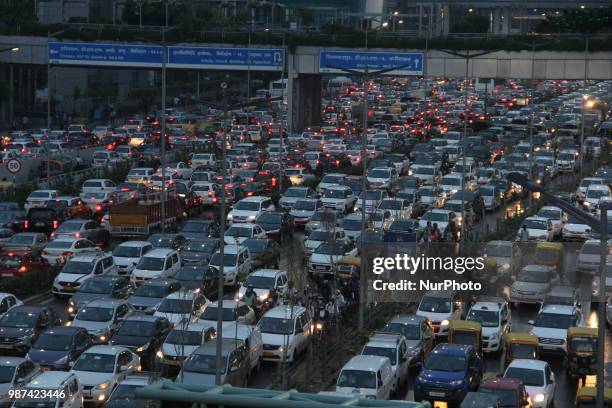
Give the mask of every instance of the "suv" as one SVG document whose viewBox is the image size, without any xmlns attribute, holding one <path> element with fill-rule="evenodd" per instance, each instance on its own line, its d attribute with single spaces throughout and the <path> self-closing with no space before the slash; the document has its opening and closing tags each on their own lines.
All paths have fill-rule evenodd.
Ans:
<svg viewBox="0 0 612 408">
<path fill-rule="evenodd" d="M 433 401 L 444 401 L 450 404 L 460 403 L 468 392 L 477 390 L 483 375 L 483 363 L 478 353 L 472 345 L 451 344 L 443 343 L 437 345 L 426 359 L 420 372 L 414 384 L 414 396 L 416 401 L 428 400 Z"/>
<path fill-rule="evenodd" d="M 126 241 L 118 245 L 113 252 L 113 258 L 117 268 L 117 273 L 120 275 L 129 275 L 141 258 L 143 256 L 153 249 L 153 245 L 149 242 L 145 241 Z"/>
<path fill-rule="evenodd" d="M 464 303 L 457 291 L 428 291 L 422 298 L 416 313 L 417 316 L 422 316 L 428 318 L 432 323 L 434 330 L 435 336 L 440 337 L 447 335 L 449 326 L 451 320 L 458 320 L 462 318 L 463 314 Z"/>
<path fill-rule="evenodd" d="M 73 320 L 67 323 L 68 326 L 85 328 L 88 332 L 91 338 L 93 343 L 106 343 L 126 316 L 133 312 L 133 308 L 125 300 L 107 299 L 97 299 L 91 301 L 78 311 Z"/>
<path fill-rule="evenodd" d="M 30 390 L 34 393 L 38 393 L 43 389 L 51 394 L 62 395 L 65 397 L 58 398 L 54 397 L 44 400 L 45 406 L 64 408 L 78 408 L 82 406 L 82 392 L 79 380 L 75 374 L 70 372 L 54 371 L 46 371 L 30 379 L 30 381 L 21 388 L 24 392 Z M 30 407 L 32 402 L 24 401 L 15 401 L 12 406 L 17 407 Z"/>
<path fill-rule="evenodd" d="M 112 274 L 115 270 L 113 258 L 110 254 L 102 253 L 104 254 L 81 255 L 71 258 L 64 266 L 53 282 L 52 291 L 53 295 L 57 297 L 66 297 L 71 295 L 76 292 L 82 283 L 94 276 Z"/>
<path fill-rule="evenodd" d="M 502 407 L 515 408 L 530 407 L 531 405 L 527 391 L 522 381 L 514 378 L 499 378 L 495 377 L 484 380 L 480 385 L 479 392 L 485 394 L 492 394 L 500 398 Z"/>
<path fill-rule="evenodd" d="M 501 347 L 503 338 L 505 334 L 510 332 L 511 324 L 511 318 L 509 308 L 507 302 L 501 298 L 491 298 L 483 296 L 478 298 L 477 302 L 471 307 L 467 315 L 466 320 L 478 321 L 482 327 L 482 344 L 483 352 L 498 352 Z"/>
<path fill-rule="evenodd" d="M 145 254 L 134 268 L 132 272 L 131 277 L 135 284 L 138 285 L 147 280 L 157 278 L 164 276 L 173 276 L 181 266 L 180 256 L 178 251 L 168 248 L 156 248 Z"/>
<path fill-rule="evenodd" d="M 329 208 L 341 213 L 346 214 L 352 210 L 357 200 L 357 198 L 349 187 L 341 186 L 340 185 L 327 188 L 320 198 L 325 208 Z"/>
<path fill-rule="evenodd" d="M 408 347 L 406 339 L 403 335 L 394 333 L 373 333 L 361 351 L 361 355 L 372 355 L 390 358 L 393 375 L 393 382 L 392 393 L 398 393 L 402 388 L 407 379 L 409 366 L 408 355 Z"/>
<path fill-rule="evenodd" d="M 122 346 L 130 349 L 140 356 L 142 362 L 146 369 L 152 369 L 156 353 L 161 347 L 166 337 L 172 328 L 172 324 L 165 317 L 140 314 L 133 314 L 126 317 L 110 339 L 110 344 L 114 346 Z"/>
<path fill-rule="evenodd" d="M 386 333 L 394 333 L 403 335 L 406 339 L 407 349 L 407 358 L 409 367 L 416 367 L 422 365 L 425 358 L 433 348 L 434 344 L 433 327 L 427 318 L 421 316 L 409 315 L 395 315 L 386 325 L 382 331 Z"/>
<path fill-rule="evenodd" d="M 312 317 L 307 309 L 301 306 L 289 306 L 282 305 L 273 308 L 266 312 L 259 321 L 257 325 L 262 334 L 263 348 L 263 360 L 276 362 L 283 361 L 290 363 L 294 362 L 298 354 L 306 350 L 311 337 L 311 329 L 313 325 Z"/>
<path fill-rule="evenodd" d="M 200 291 L 191 291 L 184 288 L 169 295 L 163 299 L 155 309 L 154 316 L 168 319 L 173 325 L 185 320 L 193 321 L 202 314 L 210 302 Z"/>
<path fill-rule="evenodd" d="M 86 238 L 98 245 L 103 247 L 103 246 L 107 245 L 110 240 L 110 235 L 109 231 L 102 227 L 98 222 L 93 220 L 73 219 L 61 223 L 55 231 L 51 235 L 52 238 L 66 238 L 70 237 L 81 238 Z"/>
<path fill-rule="evenodd" d="M 179 366 L 181 361 L 194 352 L 199 346 L 216 338 L 216 327 L 202 322 L 197 323 L 181 324 L 175 326 L 166 338 L 160 350 L 156 355 L 162 367 Z"/>
<path fill-rule="evenodd" d="M 567 350 L 566 338 L 567 340 L 567 331 L 569 327 L 582 326 L 583 321 L 583 317 L 580 309 L 574 306 L 566 305 L 554 305 L 550 304 L 542 307 L 535 320 L 530 320 L 528 323 L 533 326 L 530 333 L 538 337 L 538 344 L 541 352 L 560 353 L 566 354 Z"/>
<path fill-rule="evenodd" d="M 252 260 L 248 248 L 243 246 L 231 245 L 225 245 L 224 250 L 223 261 L 225 265 L 224 270 L 225 285 L 235 285 L 237 281 L 248 275 L 252 269 Z M 222 259 L 219 250 L 212 257 L 209 264 L 212 267 L 219 270 Z"/>
<path fill-rule="evenodd" d="M 153 313 L 156 306 L 168 295 L 180 289 L 182 285 L 178 282 L 173 280 L 156 279 L 146 281 L 141 284 L 128 299 L 129 304 L 136 310 L 145 312 L 146 313 Z"/>
<path fill-rule="evenodd" d="M 256 218 L 264 212 L 267 211 L 274 211 L 275 208 L 271 198 L 262 196 L 252 196 L 243 199 L 236 203 L 228 214 L 227 217 L 227 222 L 231 224 L 234 223 L 250 223 L 255 222 Z"/>
<path fill-rule="evenodd" d="M 65 218 L 64 214 L 52 208 L 42 207 L 29 208 L 26 215 L 23 226 L 25 231 L 32 232 L 38 232 L 50 235 L 59 225 Z"/>
</svg>

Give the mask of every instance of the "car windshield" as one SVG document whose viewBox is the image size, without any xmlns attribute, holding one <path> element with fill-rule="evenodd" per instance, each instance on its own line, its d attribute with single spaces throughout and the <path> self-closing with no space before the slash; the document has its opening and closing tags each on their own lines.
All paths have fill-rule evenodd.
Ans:
<svg viewBox="0 0 612 408">
<path fill-rule="evenodd" d="M 280 224 L 282 221 L 283 215 L 279 213 L 264 213 L 258 217 L 257 221 L 261 223 Z"/>
<path fill-rule="evenodd" d="M 16 367 L 14 366 L 0 366 L 0 384 L 4 384 L 9 383 L 12 381 L 13 377 Z"/>
<path fill-rule="evenodd" d="M 14 269 L 19 267 L 21 264 L 21 258 L 17 256 L 10 256 L 6 255 L 8 256 L 0 256 L 0 268 L 10 269 Z"/>
<path fill-rule="evenodd" d="M 597 348 L 597 338 L 591 337 L 574 337 L 571 341 L 571 349 L 576 352 L 581 353 L 591 353 L 596 352 Z"/>
<path fill-rule="evenodd" d="M 110 321 L 113 317 L 114 310 L 112 308 L 94 307 L 86 307 L 79 310 L 76 315 L 75 319 L 81 321 L 104 322 Z"/>
<path fill-rule="evenodd" d="M 466 367 L 466 360 L 464 356 L 448 355 L 440 354 L 436 353 L 432 353 L 425 361 L 424 366 L 427 370 L 450 372 L 458 372 L 463 371 Z"/>
<path fill-rule="evenodd" d="M 33 237 L 28 235 L 14 235 L 9 239 L 7 243 L 10 245 L 31 245 L 33 242 Z"/>
<path fill-rule="evenodd" d="M 511 353 L 513 358 L 522 359 L 536 359 L 536 344 L 527 344 L 513 343 L 511 346 Z"/>
<path fill-rule="evenodd" d="M 517 281 L 533 283 L 545 283 L 549 281 L 549 274 L 545 272 L 536 271 L 534 270 L 524 269 L 519 272 L 518 278 L 517 276 Z"/>
<path fill-rule="evenodd" d="M 339 189 L 328 189 L 323 193 L 323 198 L 336 198 L 341 199 L 345 198 L 345 190 Z"/>
<path fill-rule="evenodd" d="M 208 226 L 205 224 L 197 222 L 189 222 L 189 221 L 182 227 L 181 231 L 184 232 L 192 232 L 201 233 L 206 230 Z"/>
<path fill-rule="evenodd" d="M 517 407 L 517 394 L 515 390 L 507 390 L 495 388 L 491 388 L 481 387 L 478 391 L 485 394 L 492 394 L 499 398 L 502 407 Z"/>
<path fill-rule="evenodd" d="M 487 245 L 485 248 L 485 252 L 486 256 L 490 257 L 511 258 L 512 256 L 512 245 Z"/>
<path fill-rule="evenodd" d="M 37 209 L 36 211 L 32 211 L 28 214 L 28 218 L 32 221 L 45 221 L 53 219 L 55 215 L 55 211 L 54 211 L 50 209 L 49 210 L 43 209 Z"/>
<path fill-rule="evenodd" d="M 558 329 L 562 329 L 566 330 L 570 327 L 576 325 L 577 321 L 576 317 L 574 315 L 551 313 L 540 313 L 537 317 L 535 322 L 535 326 L 538 327 Z"/>
<path fill-rule="evenodd" d="M 76 274 L 83 275 L 91 273 L 93 265 L 93 262 L 80 261 L 76 261 L 72 260 L 67 263 L 66 264 L 61 271 L 61 273 L 70 274 Z"/>
<path fill-rule="evenodd" d="M 561 212 L 556 210 L 549 210 L 543 209 L 538 212 L 538 216 L 541 217 L 553 220 L 560 220 L 561 218 Z"/>
<path fill-rule="evenodd" d="M 165 260 L 164 258 L 150 257 L 142 257 L 136 266 L 136 269 L 154 271 L 162 271 L 164 267 Z"/>
<path fill-rule="evenodd" d="M 209 253 L 213 252 L 216 248 L 216 240 L 191 240 L 185 249 L 186 252 L 194 252 Z"/>
<path fill-rule="evenodd" d="M 398 200 L 383 200 L 377 209 L 382 210 L 386 210 L 384 209 L 393 210 L 401 210 L 402 208 L 402 201 Z"/>
<path fill-rule="evenodd" d="M 321 183 L 332 184 L 338 184 L 342 181 L 344 177 L 343 176 L 333 175 L 327 175 L 322 178 Z"/>
<path fill-rule="evenodd" d="M 120 257 L 127 257 L 129 258 L 140 257 L 141 247 L 128 246 L 124 246 L 120 245 L 113 252 L 113 256 Z"/>
<path fill-rule="evenodd" d="M 448 217 L 449 217 L 448 213 L 436 212 L 429 212 L 425 214 L 424 214 L 421 220 L 425 220 L 435 222 L 448 222 Z"/>
<path fill-rule="evenodd" d="M 167 290 L 165 286 L 161 285 L 149 285 L 145 283 L 137 288 L 134 293 L 134 296 L 138 297 L 159 298 L 164 298 L 167 294 Z"/>
<path fill-rule="evenodd" d="M 253 288 L 262 289 L 270 289 L 274 287 L 275 283 L 275 277 L 270 277 L 250 275 L 247 278 L 245 286 L 253 286 Z"/>
<path fill-rule="evenodd" d="M 341 227 L 346 231 L 356 231 L 361 229 L 361 224 L 362 226 L 361 220 L 353 219 L 346 219 L 346 218 L 341 221 Z"/>
<path fill-rule="evenodd" d="M 68 222 L 64 222 L 56 229 L 56 233 L 72 233 L 77 232 L 81 230 L 82 223 Z"/>
<path fill-rule="evenodd" d="M 350 370 L 346 369 L 341 372 L 338 379 L 337 383 L 337 387 L 343 387 L 372 389 L 376 389 L 376 377 L 375 372 L 371 371 L 355 370 Z"/>
<path fill-rule="evenodd" d="M 435 169 L 432 167 L 418 167 L 415 171 L 414 175 L 415 174 L 430 175 L 434 175 L 435 173 Z"/>
<path fill-rule="evenodd" d="M 218 313 L 219 309 L 217 306 L 209 306 L 200 317 L 200 319 L 205 320 L 216 321 L 218 317 Z M 233 308 L 227 308 L 223 307 L 222 310 L 222 321 L 236 321 L 236 316 Z"/>
<path fill-rule="evenodd" d="M 378 347 L 366 346 L 362 351 L 361 355 L 370 355 L 386 357 L 390 359 L 392 365 L 396 365 L 396 349 L 389 347 Z"/>
<path fill-rule="evenodd" d="M 72 336 L 68 335 L 63 335 L 48 333 L 42 333 L 38 338 L 33 345 L 32 348 L 37 349 L 56 351 L 69 351 L 72 343 Z"/>
<path fill-rule="evenodd" d="M 249 250 L 251 254 L 256 254 L 260 253 L 264 251 L 268 245 L 268 241 L 265 239 L 248 239 L 243 242 L 244 247 L 245 245 Z"/>
<path fill-rule="evenodd" d="M 525 386 L 529 386 L 542 387 L 544 384 L 544 375 L 543 371 L 525 368 L 515 367 L 509 367 L 504 374 L 504 378 L 514 378 L 522 381 Z"/>
<path fill-rule="evenodd" d="M 32 401 L 24 400 L 14 400 L 12 407 L 21 408 L 54 408 L 57 402 L 57 398 L 50 398 L 43 400 Z"/>
<path fill-rule="evenodd" d="M 196 346 L 202 343 L 202 331 L 194 331 L 175 329 L 170 332 L 165 342 L 166 344 L 185 345 Z"/>
<path fill-rule="evenodd" d="M 523 221 L 523 225 L 528 229 L 532 229 L 547 230 L 547 222 L 544 220 L 528 220 L 530 219 Z"/>
<path fill-rule="evenodd" d="M 52 241 L 45 246 L 45 250 L 52 249 L 67 249 L 71 248 L 71 247 L 74 242 L 72 241 Z"/>
<path fill-rule="evenodd" d="M 323 242 L 329 240 L 333 235 L 331 231 L 321 230 L 319 231 L 314 231 L 308 236 L 308 240 L 313 241 L 319 241 Z"/>
<path fill-rule="evenodd" d="M 120 327 L 117 333 L 122 336 L 126 336 L 147 337 L 152 335 L 155 323 L 151 321 L 129 320 L 125 320 Z"/>
<path fill-rule="evenodd" d="M 33 198 L 37 199 L 44 198 L 49 198 L 49 192 L 35 191 L 28 196 L 28 199 Z"/>
<path fill-rule="evenodd" d="M 262 333 L 279 334 L 292 334 L 294 325 L 291 319 L 278 318 L 268 317 L 263 317 L 259 322 L 258 326 Z"/>
<path fill-rule="evenodd" d="M 84 282 L 77 292 L 81 293 L 104 294 L 109 294 L 112 290 L 115 283 L 114 281 L 110 280 L 89 279 Z"/>
<path fill-rule="evenodd" d="M 125 402 L 132 400 L 136 401 L 138 397 L 136 396 L 135 391 L 136 388 L 140 388 L 141 386 L 134 385 L 128 384 L 118 384 L 113 391 L 107 405 L 114 406 L 113 401 L 117 401 L 121 400 Z M 141 405 L 135 404 L 136 407 L 141 407 Z"/>
<path fill-rule="evenodd" d="M 163 236 L 154 235 L 154 236 L 149 237 L 148 242 L 149 242 L 154 246 L 158 248 L 170 248 L 172 247 L 174 242 L 174 238 L 173 237 Z"/>
<path fill-rule="evenodd" d="M 244 211 L 259 211 L 260 209 L 260 203 L 258 202 L 244 201 L 240 201 L 235 205 L 234 209 Z"/>
<path fill-rule="evenodd" d="M 236 266 L 237 256 L 236 254 L 229 254 L 225 253 L 223 258 L 223 262 L 224 266 L 228 267 L 232 267 Z M 210 265 L 217 266 L 221 265 L 221 254 L 218 252 L 212 256 L 210 263 Z"/>
<path fill-rule="evenodd" d="M 315 251 L 316 254 L 333 255 L 344 255 L 346 251 L 346 247 L 342 244 L 334 243 L 323 243 L 319 245 Z"/>
<path fill-rule="evenodd" d="M 245 227 L 237 225 L 233 225 L 225 232 L 225 236 L 232 237 L 236 237 L 249 238 L 251 237 L 253 232 L 253 228 L 249 227 Z"/>
<path fill-rule="evenodd" d="M 375 178 L 381 178 L 385 179 L 390 177 L 390 170 L 386 169 L 373 169 L 375 170 L 371 170 L 368 174 L 368 177 Z"/>
<path fill-rule="evenodd" d="M 307 195 L 308 190 L 307 189 L 295 188 L 289 188 L 284 194 L 285 197 L 306 197 Z"/>
<path fill-rule="evenodd" d="M 461 179 L 456 177 L 445 177 L 441 179 L 440 185 L 460 186 L 461 184 Z"/>
<path fill-rule="evenodd" d="M 174 279 L 181 281 L 202 281 L 205 275 L 207 269 L 202 267 L 183 267 L 174 275 Z"/>
<path fill-rule="evenodd" d="M 163 299 L 156 311 L 163 313 L 183 314 L 187 314 L 192 313 L 193 303 L 192 299 Z"/>
<path fill-rule="evenodd" d="M 382 331 L 384 332 L 397 333 L 402 334 L 406 339 L 411 340 L 420 340 L 421 336 L 420 326 L 416 324 L 412 324 L 396 323 L 391 322 L 386 325 Z"/>
<path fill-rule="evenodd" d="M 110 354 L 83 353 L 75 363 L 72 369 L 75 371 L 97 372 L 104 373 L 113 373 L 115 370 L 115 354 Z"/>
<path fill-rule="evenodd" d="M 471 310 L 468 315 L 466 320 L 470 320 L 479 322 L 484 327 L 495 327 L 499 326 L 499 314 L 497 311 L 477 310 Z"/>
<path fill-rule="evenodd" d="M 316 210 L 317 203 L 314 201 L 299 200 L 294 204 L 293 209 L 297 210 L 312 211 Z"/>
<path fill-rule="evenodd" d="M 595 189 L 589 189 L 586 194 L 587 199 L 588 198 L 593 198 L 598 199 L 609 195 L 609 193 L 607 190 Z"/>
<path fill-rule="evenodd" d="M 186 372 L 192 372 L 206 374 L 215 374 L 217 366 L 216 356 L 214 355 L 193 354 L 185 361 L 183 369 Z M 225 374 L 225 368 L 227 364 L 227 357 L 222 357 L 221 360 L 220 372 L 222 375 Z"/>
<path fill-rule="evenodd" d="M 427 296 L 422 299 L 420 304 L 419 309 L 424 312 L 443 313 L 451 313 L 451 301 L 447 299 L 434 297 L 427 297 Z"/>
<path fill-rule="evenodd" d="M 0 320 L 0 327 L 29 328 L 34 327 L 38 319 L 38 314 L 31 312 L 18 309 L 17 310 L 13 309 L 8 311 Z"/>
</svg>

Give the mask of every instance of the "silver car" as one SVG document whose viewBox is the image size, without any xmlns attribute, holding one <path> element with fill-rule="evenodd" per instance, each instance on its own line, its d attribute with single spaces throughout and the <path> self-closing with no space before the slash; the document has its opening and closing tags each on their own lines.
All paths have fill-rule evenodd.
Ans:
<svg viewBox="0 0 612 408">
<path fill-rule="evenodd" d="M 74 319 L 67 324 L 72 326 L 85 328 L 92 338 L 93 343 L 102 344 L 107 343 L 109 339 L 118 328 L 121 322 L 134 310 L 127 300 L 111 299 L 97 299 L 88 303 L 83 307 L 79 309 Z"/>
<path fill-rule="evenodd" d="M 510 288 L 510 301 L 513 306 L 520 303 L 540 304 L 544 301 L 545 295 L 549 292 L 550 286 L 559 282 L 559 277 L 551 267 L 542 265 L 526 265 L 519 273 L 515 281 Z"/>
</svg>

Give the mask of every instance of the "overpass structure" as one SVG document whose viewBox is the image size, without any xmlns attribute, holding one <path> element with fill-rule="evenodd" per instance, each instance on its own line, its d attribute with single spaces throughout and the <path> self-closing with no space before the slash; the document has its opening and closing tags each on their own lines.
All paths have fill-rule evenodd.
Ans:
<svg viewBox="0 0 612 408">
<path fill-rule="evenodd" d="M 351 60 L 349 68 L 363 71 L 365 65 L 371 69 L 386 68 L 391 63 L 405 68 L 387 74 L 451 77 L 462 77 L 481 78 L 596 80 L 612 79 L 612 52 L 503 51 L 483 52 L 473 50 L 462 53 L 475 56 L 468 58 L 459 54 L 441 50 L 349 49 L 308 46 L 299 46 L 291 51 L 277 47 L 252 47 L 248 49 L 230 44 L 179 44 L 168 47 L 167 62 L 168 69 L 213 70 L 260 70 L 286 73 L 288 81 L 289 124 L 292 130 L 299 130 L 309 125 L 316 125 L 320 119 L 320 112 L 322 76 L 344 71 L 334 69 L 334 61 L 327 58 L 331 53 L 341 57 L 335 60 L 342 63 L 345 57 Z M 161 46 L 152 44 L 98 43 L 92 44 L 59 42 L 43 37 L 0 36 L 0 46 L 20 47 L 19 53 L 0 53 L 0 62 L 17 67 L 57 65 L 73 69 L 85 67 L 122 68 L 156 70 L 161 66 Z M 117 55 L 133 51 L 136 56 L 126 59 L 118 59 Z M 382 60 L 388 65 L 380 65 Z"/>
</svg>

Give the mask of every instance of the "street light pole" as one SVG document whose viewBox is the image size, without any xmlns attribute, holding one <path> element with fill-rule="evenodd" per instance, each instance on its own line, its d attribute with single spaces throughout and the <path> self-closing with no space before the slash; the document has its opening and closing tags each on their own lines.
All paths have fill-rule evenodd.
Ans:
<svg viewBox="0 0 612 408">
<path fill-rule="evenodd" d="M 365 321 L 365 300 L 366 292 L 365 287 L 367 282 L 365 270 L 366 270 L 366 262 L 364 242 L 366 221 L 366 200 L 367 178 L 367 149 L 368 117 L 369 75 L 369 65 L 367 62 L 367 53 L 366 56 L 366 64 L 363 77 L 364 81 L 363 125 L 361 158 L 362 164 L 362 201 L 361 210 L 362 214 L 361 221 L 361 233 L 360 238 L 361 242 L 360 255 L 360 271 L 358 327 L 359 332 L 364 331 Z M 368 26 L 366 23 L 365 34 L 365 47 L 366 53 L 368 46 Z"/>
<path fill-rule="evenodd" d="M 166 28 L 162 28 L 162 51 L 161 80 L 162 84 L 161 97 L 161 140 L 160 153 L 161 175 L 162 180 L 161 185 L 161 230 L 164 234 L 166 225 L 166 198 L 165 159 L 166 137 L 166 71 L 167 49 L 165 41 L 165 34 Z"/>
<path fill-rule="evenodd" d="M 467 126 L 468 120 L 467 116 L 469 95 L 468 90 L 469 88 L 468 83 L 470 52 L 468 48 L 465 60 L 466 60 L 464 84 L 465 87 L 464 92 L 465 107 L 464 108 L 464 131 L 462 143 L 462 167 L 461 190 L 462 190 L 461 197 L 461 212 L 460 239 L 465 240 L 465 227 L 466 223 L 465 214 L 465 201 L 464 197 L 465 191 L 465 187 L 467 143 Z M 462 244 L 460 248 L 464 248 Z"/>
</svg>

